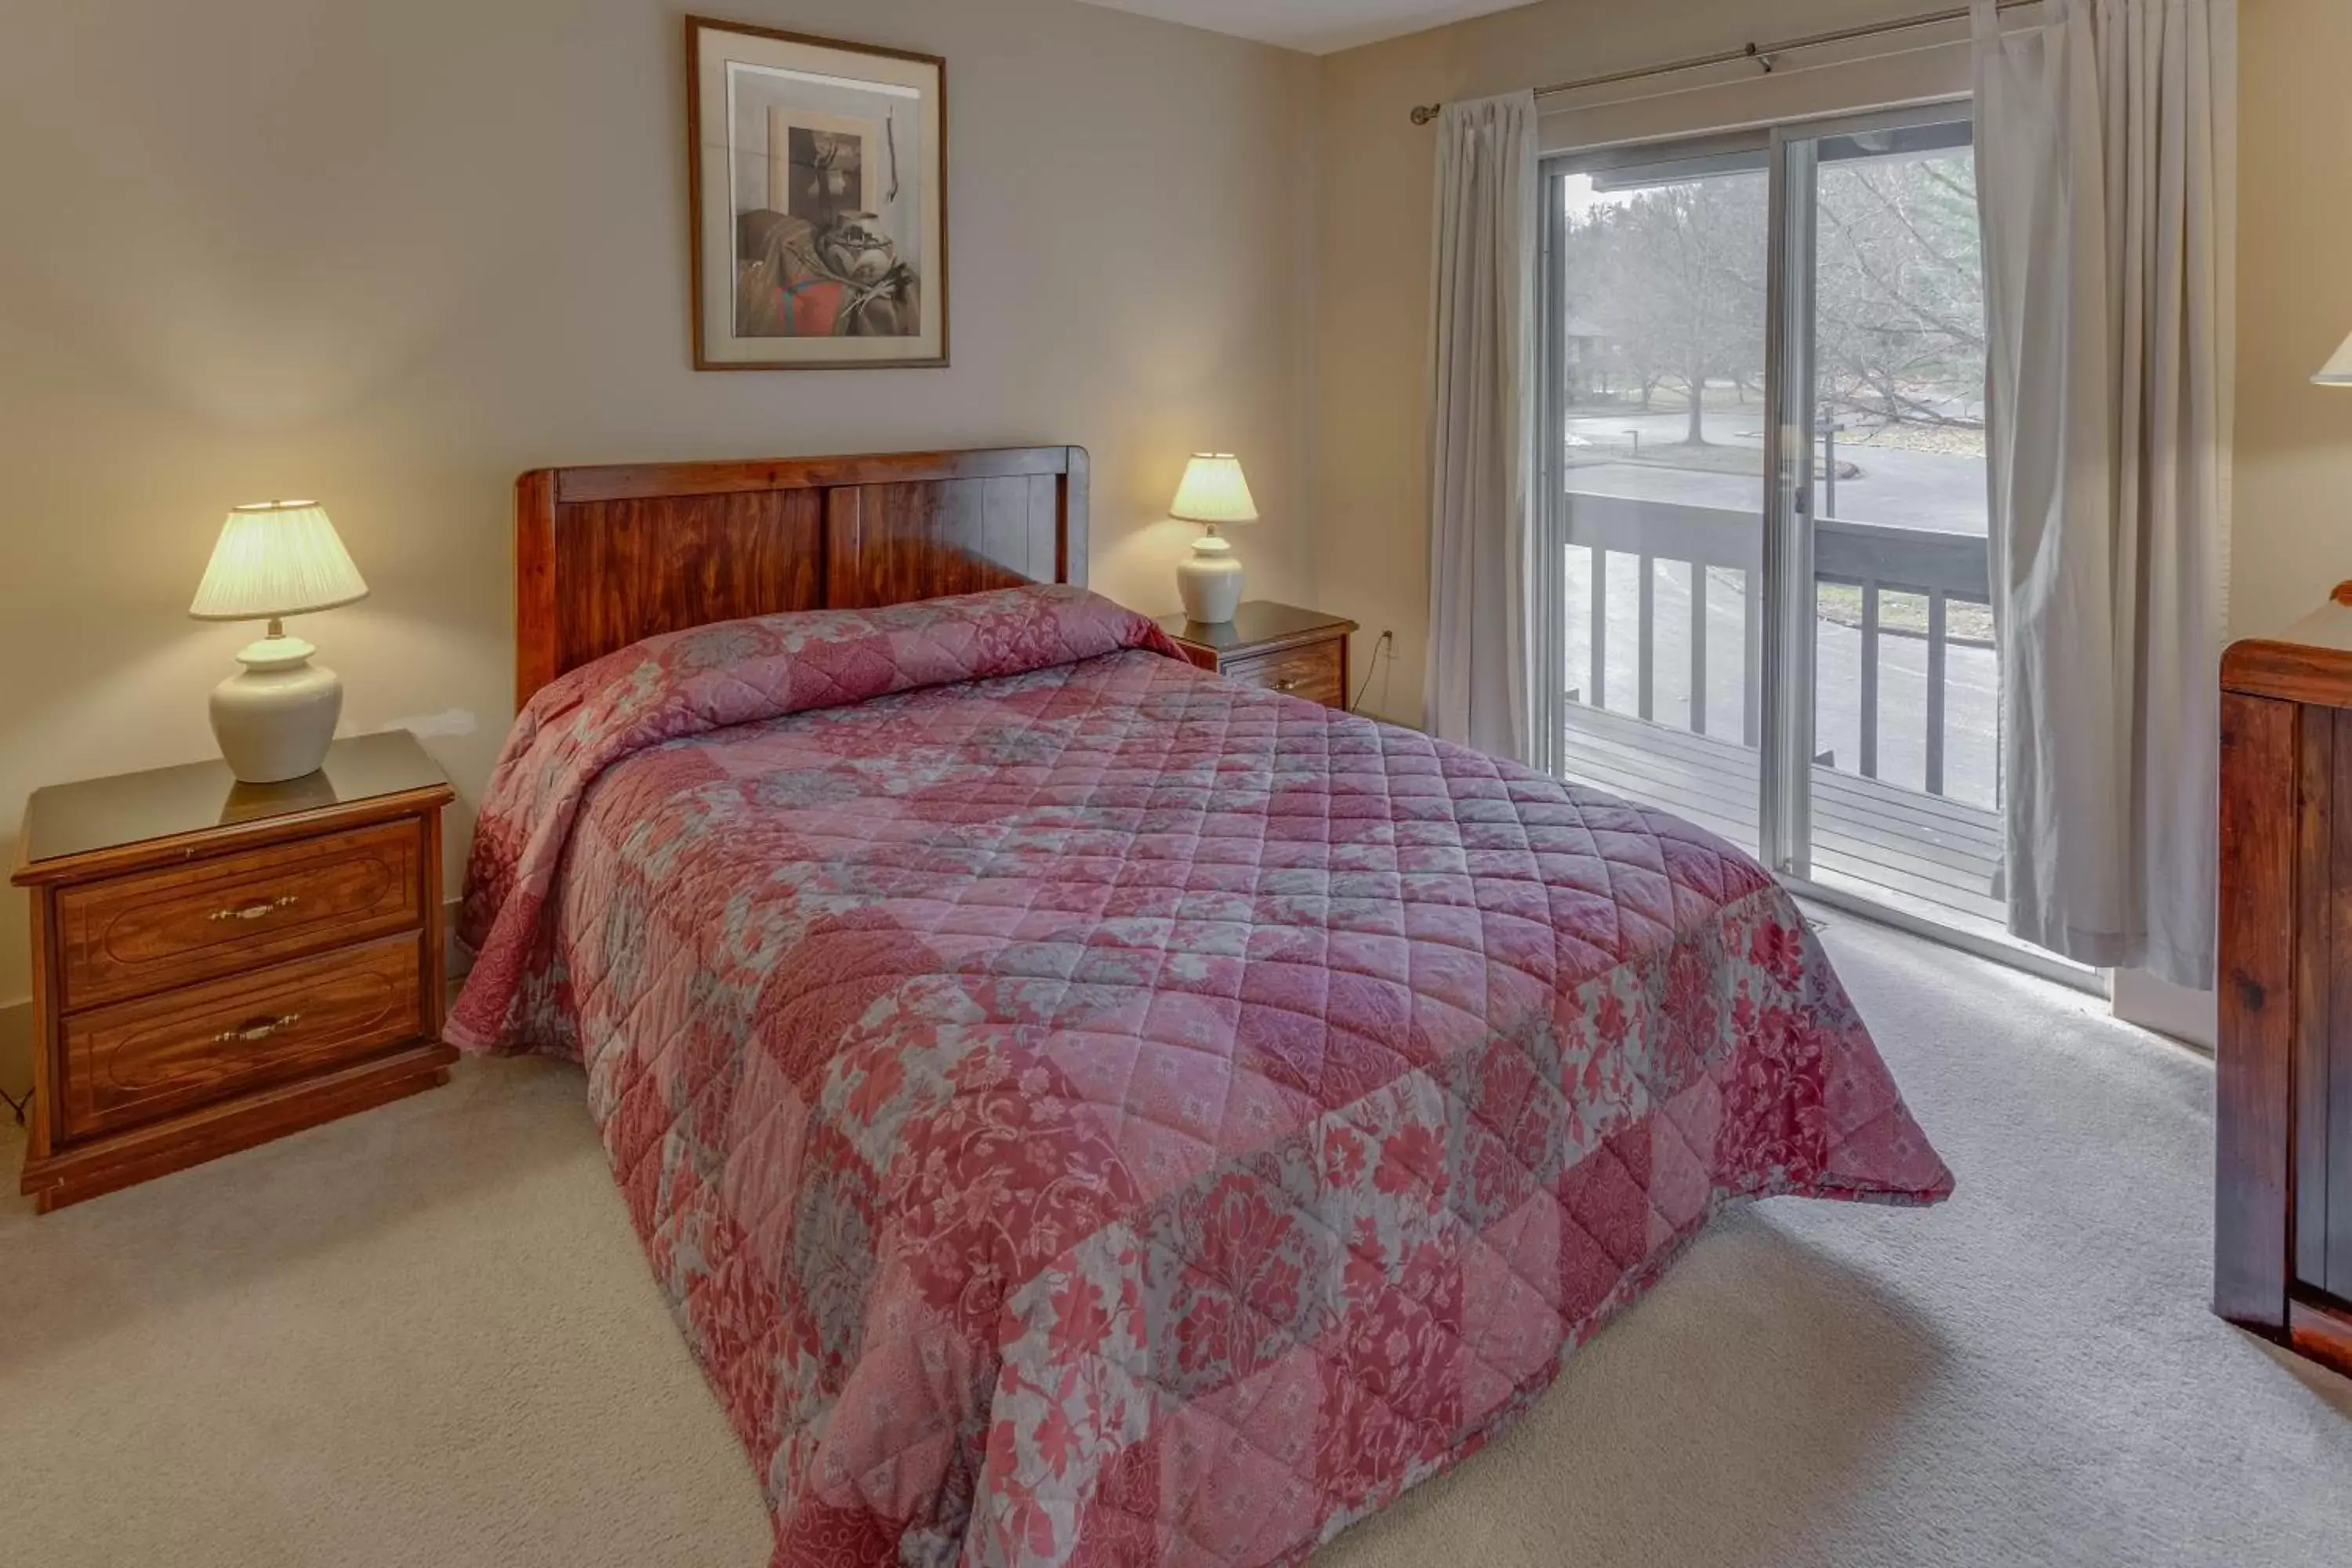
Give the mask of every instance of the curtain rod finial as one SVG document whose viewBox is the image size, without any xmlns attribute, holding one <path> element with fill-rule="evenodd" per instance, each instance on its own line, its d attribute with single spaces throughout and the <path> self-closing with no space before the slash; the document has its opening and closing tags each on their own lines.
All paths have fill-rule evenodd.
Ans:
<svg viewBox="0 0 2352 1568">
<path fill-rule="evenodd" d="M 1411 121 L 1417 126 L 1425 126 L 1439 117 L 1443 110 L 1444 104 L 1416 105 L 1411 111 Z"/>
</svg>

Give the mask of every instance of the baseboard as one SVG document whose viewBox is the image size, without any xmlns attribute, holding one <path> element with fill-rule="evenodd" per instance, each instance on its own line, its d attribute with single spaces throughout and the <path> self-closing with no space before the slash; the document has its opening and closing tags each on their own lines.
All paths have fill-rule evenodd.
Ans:
<svg viewBox="0 0 2352 1568">
<path fill-rule="evenodd" d="M 33 1037 L 29 998 L 0 1005 L 0 1091 L 12 1100 L 22 1100 L 31 1090 Z M 446 973 L 452 984 L 464 977 L 470 970 L 471 955 L 456 938 L 457 900 L 450 900 L 445 907 L 444 919 Z M 8 1116 L 5 1107 L 0 1107 L 0 1120 Z"/>
<path fill-rule="evenodd" d="M 2111 983 L 2112 1010 L 2116 1017 L 2190 1045 L 2210 1055 L 2215 1052 L 2218 1035 L 2217 1000 L 2214 992 L 2192 992 L 2171 984 L 2144 971 L 2125 970 L 2114 972 Z"/>
</svg>

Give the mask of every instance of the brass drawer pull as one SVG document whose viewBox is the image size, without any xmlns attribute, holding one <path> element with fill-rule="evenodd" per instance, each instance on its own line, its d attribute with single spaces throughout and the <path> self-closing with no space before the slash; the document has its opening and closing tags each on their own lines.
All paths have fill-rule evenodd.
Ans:
<svg viewBox="0 0 2352 1568">
<path fill-rule="evenodd" d="M 298 895 L 288 893 L 279 895 L 273 899 L 213 911 L 207 918 L 214 921 L 236 920 L 247 921 L 260 920 L 294 906 L 299 902 Z"/>
<path fill-rule="evenodd" d="M 256 1019 L 240 1026 L 224 1030 L 213 1037 L 217 1044 L 251 1043 L 266 1039 L 279 1032 L 292 1027 L 301 1021 L 300 1013 L 289 1013 L 278 1017 Z"/>
<path fill-rule="evenodd" d="M 1289 693 L 1306 684 L 1305 678 L 1293 676 L 1282 679 L 1275 682 L 1273 689 L 1277 692 Z"/>
</svg>

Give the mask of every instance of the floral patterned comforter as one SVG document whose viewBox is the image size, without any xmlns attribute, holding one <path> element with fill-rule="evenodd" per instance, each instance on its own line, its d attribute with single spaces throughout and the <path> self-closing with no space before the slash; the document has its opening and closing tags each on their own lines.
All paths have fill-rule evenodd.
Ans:
<svg viewBox="0 0 2352 1568">
<path fill-rule="evenodd" d="M 1820 949 L 1762 868 L 1683 822 L 1415 734 L 1196 672 L 1149 622 L 1077 590 L 1034 588 L 878 610 L 771 616 L 653 638 L 554 682 L 519 720 L 486 798 L 467 885 L 464 930 L 479 954 L 449 1032 L 465 1047 L 574 1054 L 632 1218 L 679 1323 L 762 1478 L 783 1563 L 1286 1563 L 1475 1450 L 1530 1405 L 1570 1354 L 1727 1203 L 1779 1194 L 1922 1205 L 1951 1189 Z"/>
</svg>

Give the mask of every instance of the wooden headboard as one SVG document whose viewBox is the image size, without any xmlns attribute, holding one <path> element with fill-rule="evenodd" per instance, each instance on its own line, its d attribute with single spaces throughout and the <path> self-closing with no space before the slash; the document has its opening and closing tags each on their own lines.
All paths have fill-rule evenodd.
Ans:
<svg viewBox="0 0 2352 1568">
<path fill-rule="evenodd" d="M 517 707 L 556 676 L 650 635 L 724 620 L 791 610 L 874 606 L 1034 582 L 1086 583 L 1087 455 L 1082 447 L 1058 446 L 856 457 L 566 468 L 527 472 L 517 481 Z"/>
</svg>

